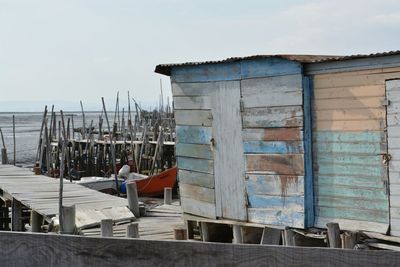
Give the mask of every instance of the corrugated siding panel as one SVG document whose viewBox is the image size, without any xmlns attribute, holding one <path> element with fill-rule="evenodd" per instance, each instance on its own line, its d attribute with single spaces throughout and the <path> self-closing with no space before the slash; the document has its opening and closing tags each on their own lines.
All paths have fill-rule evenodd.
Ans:
<svg viewBox="0 0 400 267">
<path fill-rule="evenodd" d="M 248 199 L 248 220 L 252 222 L 304 228 L 304 166 L 303 123 L 303 107 L 302 74 L 292 74 L 265 78 L 255 78 L 241 81 L 243 108 L 242 116 L 243 124 L 243 144 L 246 160 L 246 188 Z"/>
<path fill-rule="evenodd" d="M 316 222 L 316 227 L 326 227 L 326 222 L 339 222 L 341 228 L 386 232 L 389 222 L 388 198 L 385 182 L 388 178 L 387 173 L 387 168 L 382 162 L 380 154 L 387 153 L 386 128 L 386 110 L 383 105 L 385 98 L 385 87 L 384 80 L 386 74 L 369 72 L 360 73 L 343 73 L 318 75 L 314 76 L 314 95 L 312 109 L 313 119 L 314 183 Z"/>
</svg>

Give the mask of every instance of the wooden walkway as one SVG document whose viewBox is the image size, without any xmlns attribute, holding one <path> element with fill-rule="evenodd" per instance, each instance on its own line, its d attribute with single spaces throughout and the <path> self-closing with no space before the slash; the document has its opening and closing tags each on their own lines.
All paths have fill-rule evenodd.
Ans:
<svg viewBox="0 0 400 267">
<path fill-rule="evenodd" d="M 171 205 L 159 205 L 148 210 L 145 217 L 141 217 L 136 220 L 139 224 L 139 235 L 141 239 L 154 240 L 174 240 L 174 228 L 184 225 L 181 208 L 178 201 L 174 201 Z M 113 237 L 126 237 L 126 231 L 127 223 L 113 225 Z M 97 228 L 86 229 L 82 231 L 82 235 L 93 237 L 97 236 L 97 237 L 101 236 L 101 232 L 99 227 L 95 227 Z M 158 200 L 159 203 L 162 203 L 162 200 Z M 146 205 L 146 200 L 142 199 L 144 202 Z M 158 201 L 153 199 L 152 199 L 149 201 Z"/>
<path fill-rule="evenodd" d="M 59 180 L 41 175 L 34 175 L 30 170 L 17 167 L 10 165 L 0 165 L 0 194 L 3 198 L 14 199 L 20 202 L 25 206 L 39 213 L 48 221 L 53 217 L 58 214 L 59 206 Z M 134 216 L 127 207 L 128 203 L 126 199 L 102 193 L 70 182 L 65 180 L 63 194 L 63 206 L 76 205 L 76 224 L 77 228 L 82 229 L 98 225 L 102 219 L 112 219 L 117 222 L 119 221 L 134 220 Z"/>
</svg>

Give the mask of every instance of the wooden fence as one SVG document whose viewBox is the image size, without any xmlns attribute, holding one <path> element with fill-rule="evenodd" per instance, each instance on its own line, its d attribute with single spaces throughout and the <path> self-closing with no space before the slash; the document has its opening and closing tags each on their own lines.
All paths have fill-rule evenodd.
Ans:
<svg viewBox="0 0 400 267">
<path fill-rule="evenodd" d="M 0 232 L 0 266 L 7 266 L 90 266 L 102 267 L 107 266 L 224 266 L 336 266 L 398 266 L 400 262 L 400 253 L 391 251 L 373 251 L 349 250 L 322 248 L 292 247 L 257 245 L 244 245 L 194 242 L 190 241 L 155 241 L 135 239 L 109 238 L 93 238 L 78 236 L 9 232 Z"/>
</svg>

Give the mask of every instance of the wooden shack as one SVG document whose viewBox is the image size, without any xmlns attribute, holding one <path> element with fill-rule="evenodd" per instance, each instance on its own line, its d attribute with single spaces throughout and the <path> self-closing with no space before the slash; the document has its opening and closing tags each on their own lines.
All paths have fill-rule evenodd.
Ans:
<svg viewBox="0 0 400 267">
<path fill-rule="evenodd" d="M 183 212 L 215 220 L 225 219 L 244 222 L 300 228 L 317 227 L 325 228 L 327 222 L 338 222 L 342 229 L 355 230 L 366 230 L 400 235 L 400 131 L 400 80 L 400 55 L 400 51 L 368 55 L 343 56 L 313 56 L 285 55 L 244 57 L 211 62 L 157 65 L 156 72 L 171 76 L 177 132 L 176 152 L 179 171 L 179 183 Z"/>
</svg>

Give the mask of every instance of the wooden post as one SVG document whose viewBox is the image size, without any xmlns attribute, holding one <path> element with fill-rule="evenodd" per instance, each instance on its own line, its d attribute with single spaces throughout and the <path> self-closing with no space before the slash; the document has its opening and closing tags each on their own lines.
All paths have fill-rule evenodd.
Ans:
<svg viewBox="0 0 400 267">
<path fill-rule="evenodd" d="M 31 227 L 31 231 L 34 232 L 41 232 L 41 228 L 43 221 L 43 216 L 38 213 L 34 210 L 31 210 L 31 221 L 30 223 Z"/>
<path fill-rule="evenodd" d="M 101 236 L 104 237 L 113 237 L 113 220 L 111 219 L 104 219 L 102 220 L 101 221 Z"/>
<path fill-rule="evenodd" d="M 194 239 L 194 227 L 195 221 L 193 221 L 187 220 L 186 223 L 187 231 L 187 235 L 188 239 Z"/>
<path fill-rule="evenodd" d="M 108 130 L 110 137 L 110 145 L 112 160 L 112 168 L 114 173 L 116 190 L 117 192 L 117 196 L 119 196 L 118 180 L 117 176 L 116 165 L 115 151 L 114 136 L 111 132 L 110 124 L 108 118 L 105 103 L 103 96 L 102 98 L 103 110 L 105 115 L 107 124 Z M 139 174 L 139 171 L 138 172 Z"/>
<path fill-rule="evenodd" d="M 75 225 L 76 211 L 75 205 L 71 205 L 73 206 L 62 206 L 62 219 L 63 217 L 62 226 L 60 229 L 63 229 L 62 232 L 60 231 L 61 234 L 74 234 L 75 229 Z"/>
<path fill-rule="evenodd" d="M 359 236 L 357 232 L 346 232 L 342 235 L 343 239 L 342 246 L 344 249 L 354 249 L 358 241 Z"/>
<path fill-rule="evenodd" d="M 126 233 L 126 237 L 129 238 L 139 238 L 139 223 L 135 222 L 136 223 L 132 223 L 127 226 Z"/>
<path fill-rule="evenodd" d="M 7 152 L 6 148 L 2 148 L 1 151 L 1 163 L 4 164 L 8 164 L 7 153 Z"/>
<path fill-rule="evenodd" d="M 202 241 L 204 242 L 208 242 L 210 240 L 209 229 L 208 224 L 205 222 L 200 222 L 201 229 L 201 233 Z"/>
<path fill-rule="evenodd" d="M 139 218 L 140 217 L 139 200 L 137 191 L 137 187 L 136 182 L 129 182 L 131 183 L 126 183 L 126 189 L 127 193 L 128 205 L 129 209 L 132 211 L 135 216 L 135 217 Z"/>
<path fill-rule="evenodd" d="M 341 248 L 340 227 L 339 229 L 339 223 L 327 223 L 327 230 L 329 246 L 331 248 Z"/>
<path fill-rule="evenodd" d="M 13 197 L 12 204 L 12 216 L 11 221 L 12 227 L 12 231 L 22 231 L 22 206 L 21 202 L 20 202 L 14 198 Z"/>
<path fill-rule="evenodd" d="M 174 239 L 177 240 L 187 240 L 187 232 L 185 227 L 181 226 L 182 227 L 178 227 L 174 228 Z"/>
<path fill-rule="evenodd" d="M 4 164 L 8 164 L 7 151 L 5 144 L 3 133 L 0 127 L 0 133 L 2 141 L 2 144 L 3 148 L 1 150 L 1 161 L 2 159 L 1 163 Z"/>
<path fill-rule="evenodd" d="M 173 188 L 168 187 L 164 188 L 164 204 L 167 205 L 171 205 L 172 203 L 172 189 Z"/>
<path fill-rule="evenodd" d="M 243 242 L 243 237 L 241 227 L 240 225 L 234 225 L 232 226 L 233 232 L 233 243 L 238 244 L 244 243 Z"/>
<path fill-rule="evenodd" d="M 15 115 L 13 115 L 13 151 L 14 149 L 13 153 L 14 151 L 13 158 L 13 163 L 15 167 L 16 164 L 16 144 L 15 129 Z"/>
<path fill-rule="evenodd" d="M 41 128 L 40 132 L 39 137 L 38 147 L 36 156 L 35 163 L 37 163 L 39 159 L 39 155 L 43 153 L 42 148 L 43 148 L 42 145 L 43 140 L 42 136 L 45 120 L 47 116 L 47 106 L 45 106 L 45 109 L 43 115 L 42 121 Z M 39 168 L 41 168 L 41 164 L 42 164 L 39 160 Z"/>
<path fill-rule="evenodd" d="M 285 246 L 296 246 L 295 241 L 295 233 L 291 230 L 289 229 L 291 228 L 286 227 L 283 233 L 285 242 Z"/>
<path fill-rule="evenodd" d="M 283 232 L 279 229 L 267 227 L 264 227 L 263 233 L 262 235 L 261 244 L 266 245 L 278 245 L 280 244 L 281 236 L 281 232 Z"/>
</svg>

